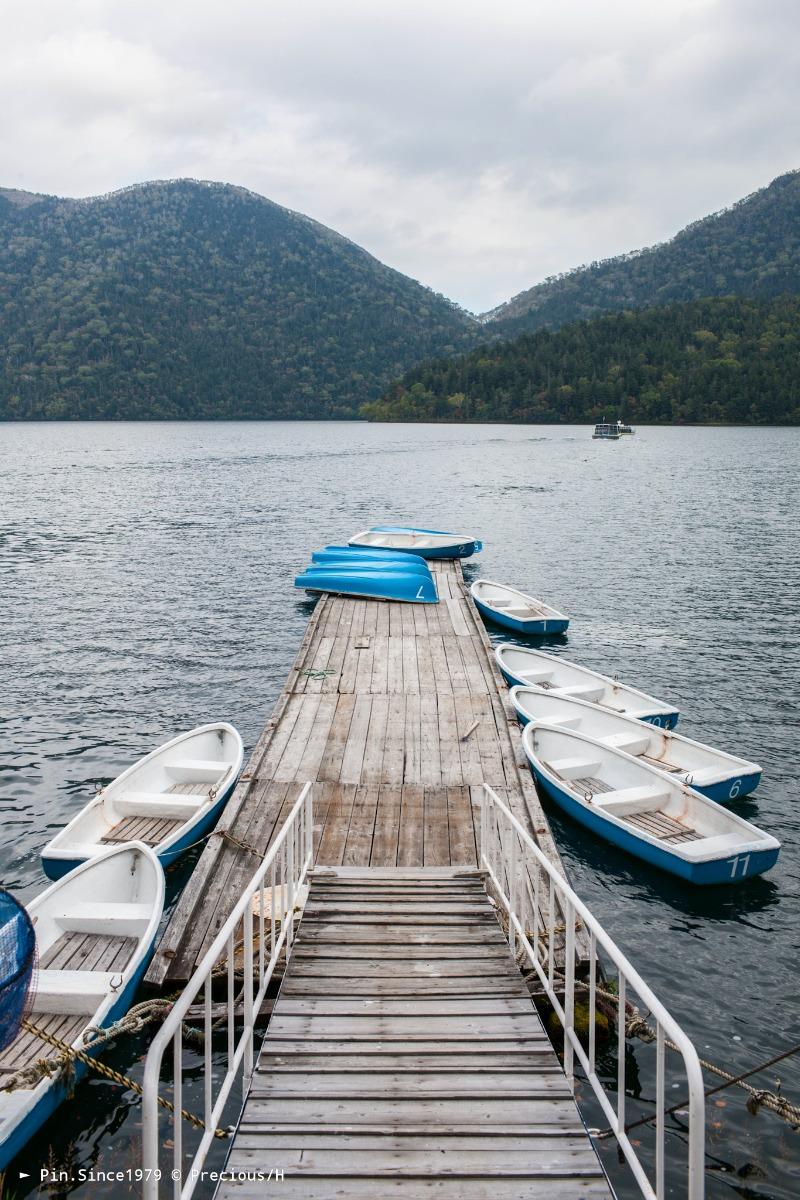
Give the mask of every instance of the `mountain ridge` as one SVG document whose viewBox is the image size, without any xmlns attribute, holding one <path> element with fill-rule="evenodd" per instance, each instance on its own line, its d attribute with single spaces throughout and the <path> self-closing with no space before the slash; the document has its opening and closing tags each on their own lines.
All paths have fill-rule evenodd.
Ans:
<svg viewBox="0 0 800 1200">
<path fill-rule="evenodd" d="M 507 336 L 588 318 L 604 312 L 730 294 L 780 294 L 786 291 L 800 291 L 800 169 L 786 172 L 727 207 L 694 221 L 665 241 L 560 273 L 532 286 L 478 317 L 485 330 Z M 768 257 L 763 261 L 755 246 L 766 242 Z M 743 268 L 742 248 L 753 248 Z M 733 261 L 733 246 L 739 246 L 739 260 Z M 791 257 L 788 272 L 783 258 Z M 750 274 L 745 286 L 741 274 Z"/>
<path fill-rule="evenodd" d="M 361 403 L 416 361 L 474 345 L 474 319 L 445 298 L 394 270 L 336 231 L 246 189 L 213 181 L 148 181 L 96 197 L 64 198 L 0 189 L 0 288 L 7 298 L 2 319 L 3 352 L 0 367 L 0 417 L 10 418 L 353 417 Z"/>
</svg>

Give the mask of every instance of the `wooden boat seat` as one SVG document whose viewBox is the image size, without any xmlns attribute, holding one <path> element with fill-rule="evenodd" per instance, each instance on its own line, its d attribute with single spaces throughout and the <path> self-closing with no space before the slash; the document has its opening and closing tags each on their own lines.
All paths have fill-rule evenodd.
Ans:
<svg viewBox="0 0 800 1200">
<path fill-rule="evenodd" d="M 134 841 L 140 841 L 150 846 L 155 846 L 169 837 L 180 827 L 185 824 L 185 819 L 164 818 L 136 815 L 126 817 L 111 829 L 100 839 L 103 845 Z"/>
<path fill-rule="evenodd" d="M 518 677 L 538 686 L 549 686 L 548 681 L 552 678 L 553 670 L 546 668 L 539 668 L 517 673 Z"/>
<path fill-rule="evenodd" d="M 600 738 L 604 745 L 618 749 L 630 754 L 637 755 L 648 745 L 650 735 L 626 731 Z"/>
<path fill-rule="evenodd" d="M 578 781 L 593 776 L 594 772 L 600 769 L 601 762 L 578 757 L 553 760 L 546 764 L 552 772 L 565 781 Z"/>
<path fill-rule="evenodd" d="M 53 1056 L 55 1052 L 51 1046 L 33 1034 L 23 1030 L 18 1035 L 15 1040 L 0 1053 L 0 1074 L 11 1074 L 23 1069 L 39 1058 L 48 1058 Z M 44 1031 L 72 1045 L 86 1026 L 86 1016 L 57 1014 L 47 1015 L 32 1014 L 36 1024 Z"/>
<path fill-rule="evenodd" d="M 207 802 L 208 797 L 203 795 L 181 796 L 170 793 L 127 792 L 114 799 L 114 807 L 119 815 L 124 816 L 154 817 L 178 819 L 185 821 L 193 816 Z"/>
<path fill-rule="evenodd" d="M 119 972 L 87 970 L 62 970 L 40 969 L 37 973 L 35 995 L 33 1001 L 33 1013 L 69 1015 L 84 1014 L 88 1016 L 94 1013 L 107 994 L 112 984 L 119 980 Z"/>
<path fill-rule="evenodd" d="M 704 841 L 704 850 L 708 842 L 696 830 L 660 812 L 636 813 L 626 817 L 626 822 L 641 831 L 659 840 L 673 844 L 688 842 Z"/>
<path fill-rule="evenodd" d="M 171 762 L 166 764 L 164 769 L 170 777 L 182 782 L 207 782 L 211 784 L 218 782 L 227 772 L 231 766 L 231 762 L 197 759 L 185 759 Z"/>
<path fill-rule="evenodd" d="M 663 771 L 671 773 L 679 774 L 687 772 L 687 769 L 641 753 L 639 756 L 643 761 L 652 765 Z"/>
<path fill-rule="evenodd" d="M 67 912 L 56 918 L 57 925 L 65 931 L 79 933 L 95 933 L 136 938 L 140 937 L 146 929 L 152 913 L 152 907 L 148 904 L 113 902 L 94 903 L 90 902 L 79 902 L 72 905 Z"/>
<path fill-rule="evenodd" d="M 601 684 L 597 685 L 572 685 L 554 688 L 554 694 L 592 701 L 597 700 L 603 693 L 605 689 L 605 685 Z"/>
<path fill-rule="evenodd" d="M 138 939 L 132 937 L 64 932 L 40 955 L 39 968 L 86 970 L 121 971 L 126 968 L 138 944 Z"/>
<path fill-rule="evenodd" d="M 602 806 L 606 810 L 616 816 L 627 816 L 633 814 L 654 812 L 669 799 L 670 790 L 656 782 L 650 784 L 609 791 L 595 799 L 595 803 Z"/>
</svg>

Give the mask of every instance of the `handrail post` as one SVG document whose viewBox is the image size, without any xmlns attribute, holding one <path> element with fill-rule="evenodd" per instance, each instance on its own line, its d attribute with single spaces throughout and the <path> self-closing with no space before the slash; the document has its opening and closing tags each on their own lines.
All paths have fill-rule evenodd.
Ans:
<svg viewBox="0 0 800 1200">
<path fill-rule="evenodd" d="M 243 953 L 244 958 L 243 1005 L 244 1035 L 246 1039 L 243 1068 L 245 1079 L 248 1081 L 253 1072 L 254 1053 L 253 956 L 254 943 L 253 936 L 253 909 L 251 901 L 244 913 L 244 930 Z"/>
<path fill-rule="evenodd" d="M 664 1200 L 665 1159 L 664 1132 L 665 1096 L 664 1050 L 667 1039 L 681 1056 L 688 1084 L 689 1116 L 686 1200 L 703 1200 L 705 1187 L 705 1129 L 704 1082 L 698 1054 L 690 1040 L 561 874 L 555 869 L 524 827 L 488 784 L 484 784 L 481 795 L 479 863 L 486 868 L 487 886 L 491 883 L 509 919 L 509 941 L 512 947 L 518 941 L 564 1030 L 564 1069 L 574 1092 L 576 1059 L 616 1136 L 621 1159 L 626 1161 L 644 1198 Z M 635 993 L 651 1014 L 657 1026 L 655 1178 L 652 1184 L 640 1153 L 626 1134 L 626 1077 L 627 995 Z M 617 1102 L 597 1074 L 595 1025 L 601 948 L 617 969 Z M 590 937 L 588 997 L 589 1034 L 587 1051 L 575 1034 L 576 936 L 579 920 Z M 532 942 L 528 936 L 515 881 L 517 866 L 524 881 L 534 869 L 534 927 Z M 564 916 L 564 971 L 556 967 L 556 906 Z M 548 884 L 546 917 L 539 882 L 540 874 Z M 490 813 L 492 821 L 492 854 L 488 850 Z M 514 922 L 518 918 L 525 936 L 520 938 Z"/>
<path fill-rule="evenodd" d="M 575 966 L 575 912 L 571 901 L 567 899 L 564 916 L 565 922 L 565 986 L 564 1003 L 565 1025 L 564 1052 L 564 1071 L 574 1091 L 574 1049 L 572 1039 L 574 1035 Z"/>
</svg>

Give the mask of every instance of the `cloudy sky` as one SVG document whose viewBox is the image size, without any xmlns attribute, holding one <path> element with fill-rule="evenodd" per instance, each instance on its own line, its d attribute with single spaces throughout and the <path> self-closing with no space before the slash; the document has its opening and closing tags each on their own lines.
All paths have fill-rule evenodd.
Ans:
<svg viewBox="0 0 800 1200">
<path fill-rule="evenodd" d="M 190 176 L 239 183 L 336 228 L 386 262 L 477 311 L 487 309 L 554 272 L 663 239 L 696 218 L 730 203 L 800 164 L 800 11 L 795 0 L 488 0 L 190 0 L 4 0 L 0 49 L 0 185 L 74 196 L 92 195 L 151 178 Z"/>
</svg>

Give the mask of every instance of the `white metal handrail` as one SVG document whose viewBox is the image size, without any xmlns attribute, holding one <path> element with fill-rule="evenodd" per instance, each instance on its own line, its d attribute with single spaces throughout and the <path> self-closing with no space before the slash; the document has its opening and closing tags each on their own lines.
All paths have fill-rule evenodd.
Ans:
<svg viewBox="0 0 800 1200">
<path fill-rule="evenodd" d="M 173 1146 L 171 1175 L 174 1200 L 190 1200 L 235 1081 L 240 1079 L 245 1090 L 254 1069 L 254 1028 L 277 962 L 285 945 L 288 959 L 294 935 L 294 910 L 298 895 L 313 861 L 313 804 L 311 784 L 307 782 L 277 837 L 153 1040 L 145 1062 L 143 1085 L 143 1200 L 158 1200 L 160 1180 L 168 1173 L 160 1167 L 159 1109 L 158 1104 L 162 1063 L 167 1048 L 172 1044 L 173 1084 L 172 1142 Z M 204 1012 L 204 1131 L 191 1162 L 183 1163 L 183 1135 L 180 1112 L 183 1102 L 183 1055 L 184 1021 L 202 988 Z M 214 1096 L 212 1053 L 213 1032 L 212 981 L 219 963 L 224 962 L 226 989 L 227 1068 Z M 241 993 L 236 992 L 236 952 L 241 947 Z M 242 1004 L 242 1023 L 237 1037 L 237 1007 Z M 254 925 L 258 930 L 258 943 L 255 947 Z M 269 902 L 265 905 L 265 889 L 269 888 Z"/>
<path fill-rule="evenodd" d="M 699 1059 L 692 1043 L 595 918 L 490 786 L 485 784 L 482 794 L 480 860 L 508 917 L 508 938 L 513 953 L 521 945 L 564 1029 L 564 1068 L 573 1089 L 576 1058 L 590 1085 L 643 1195 L 649 1200 L 663 1200 L 665 1193 L 665 1043 L 668 1038 L 682 1055 L 689 1095 L 687 1200 L 702 1200 L 704 1193 L 704 1084 Z M 625 1129 L 626 1067 L 626 995 L 636 992 L 657 1029 L 656 1049 L 655 1178 L 652 1183 Z M 616 1105 L 612 1101 L 596 1071 L 596 1018 L 598 946 L 616 968 L 618 981 L 618 1033 Z M 575 1030 L 576 955 L 575 936 L 578 919 L 589 934 L 588 1005 L 588 1054 Z M 557 936 L 563 934 L 563 980 L 556 979 Z M 563 927 L 555 925 L 563 913 Z"/>
</svg>

